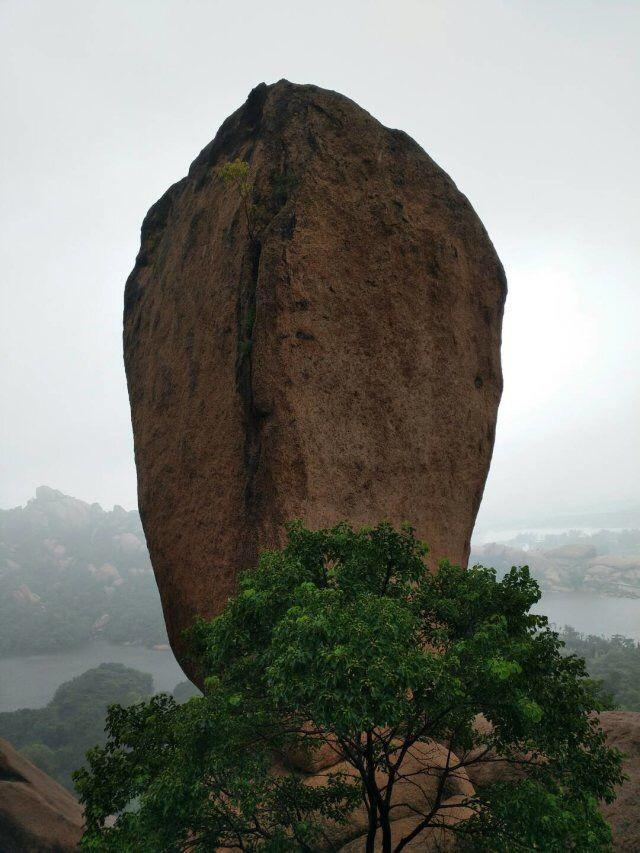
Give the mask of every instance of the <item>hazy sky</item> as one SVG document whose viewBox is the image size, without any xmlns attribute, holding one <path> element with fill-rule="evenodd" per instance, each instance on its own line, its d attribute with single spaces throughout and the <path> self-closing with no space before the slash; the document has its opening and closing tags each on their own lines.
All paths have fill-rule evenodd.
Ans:
<svg viewBox="0 0 640 853">
<path fill-rule="evenodd" d="M 505 318 L 503 358 L 505 381 L 494 459 L 481 515 L 489 522 L 640 503 L 640 176 L 640 0 L 468 0 L 313 1 L 115 0 L 0 0 L 0 162 L 1 344 L 0 507 L 24 503 L 42 482 L 87 500 L 135 506 L 135 481 L 129 413 L 121 354 L 122 287 L 135 258 L 143 215 L 167 187 L 186 173 L 189 163 L 257 83 L 282 78 L 321 85 L 347 94 L 388 126 L 404 128 L 454 179 L 483 219 L 506 268 L 510 289 Z"/>
</svg>

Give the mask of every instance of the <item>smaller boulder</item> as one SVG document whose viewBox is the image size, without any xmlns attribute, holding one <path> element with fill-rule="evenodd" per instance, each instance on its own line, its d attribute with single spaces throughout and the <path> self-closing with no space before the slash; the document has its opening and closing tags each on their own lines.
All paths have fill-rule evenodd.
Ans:
<svg viewBox="0 0 640 853">
<path fill-rule="evenodd" d="M 403 761 L 401 777 L 395 782 L 391 800 L 391 813 L 394 824 L 404 818 L 414 818 L 416 814 L 426 813 L 434 803 L 443 769 L 457 762 L 456 756 L 440 743 L 432 741 L 415 743 Z M 336 846 L 357 839 L 367 831 L 368 817 L 364 804 L 351 813 L 347 824 L 337 824 L 329 821 L 323 826 L 326 846 L 321 849 L 332 850 Z M 449 800 L 454 797 L 466 798 L 474 795 L 474 788 L 465 769 L 461 768 L 449 774 L 444 786 L 443 794 Z M 347 761 L 336 764 L 321 773 L 308 777 L 307 784 L 314 787 L 325 785 L 329 774 L 341 773 L 348 777 L 357 777 L 357 772 Z M 383 790 L 387 781 L 385 774 L 380 770 L 376 775 L 378 787 Z M 454 811 L 449 807 L 443 811 L 448 814 Z M 409 849 L 428 849 L 415 847 Z"/>
<path fill-rule="evenodd" d="M 0 851 L 27 853 L 65 853 L 78 849 L 83 827 L 83 814 L 81 806 L 72 795 L 21 755 L 5 740 L 0 738 Z"/>
<path fill-rule="evenodd" d="M 640 712 L 624 711 L 601 712 L 600 723 L 607 737 L 607 744 L 611 747 L 617 747 L 624 755 L 623 770 L 627 777 L 617 792 L 617 798 L 612 804 L 602 804 L 602 813 L 611 826 L 613 835 L 613 850 L 618 851 L 636 851 L 640 849 Z"/>
<path fill-rule="evenodd" d="M 315 740 L 315 730 L 311 722 L 305 726 L 307 737 L 303 745 L 302 741 L 299 746 L 293 746 L 288 748 L 283 756 L 285 763 L 295 769 L 308 774 L 316 774 L 323 770 L 330 768 L 342 761 L 344 757 L 341 753 L 336 737 L 329 733 L 319 734 L 313 748 L 306 746 L 312 734 Z"/>
</svg>

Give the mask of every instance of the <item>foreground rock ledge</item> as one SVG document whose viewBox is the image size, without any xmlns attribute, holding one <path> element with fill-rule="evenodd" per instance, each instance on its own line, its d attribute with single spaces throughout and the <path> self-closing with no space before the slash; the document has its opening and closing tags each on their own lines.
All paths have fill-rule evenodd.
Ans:
<svg viewBox="0 0 640 853">
<path fill-rule="evenodd" d="M 451 180 L 405 132 L 387 129 L 353 102 L 334 92 L 282 82 L 257 87 L 192 164 L 188 176 L 173 186 L 149 211 L 142 228 L 141 248 L 125 292 L 124 351 L 134 433 L 140 510 L 159 586 L 172 647 L 188 672 L 180 637 L 195 615 L 217 614 L 233 590 L 238 570 L 253 564 L 259 549 L 281 543 L 283 522 L 298 516 L 316 528 L 347 518 L 357 525 L 387 519 L 395 523 L 410 521 L 431 547 L 433 560 L 446 556 L 464 564 L 490 461 L 501 389 L 500 342 L 506 283 L 503 268 L 480 220 Z M 256 208 L 248 222 L 237 187 L 223 185 L 216 168 L 239 157 L 250 164 Z"/>
<path fill-rule="evenodd" d="M 78 849 L 83 827 L 83 811 L 72 795 L 16 751 L 7 740 L 0 738 L 0 852 L 9 853 L 69 853 Z"/>
</svg>

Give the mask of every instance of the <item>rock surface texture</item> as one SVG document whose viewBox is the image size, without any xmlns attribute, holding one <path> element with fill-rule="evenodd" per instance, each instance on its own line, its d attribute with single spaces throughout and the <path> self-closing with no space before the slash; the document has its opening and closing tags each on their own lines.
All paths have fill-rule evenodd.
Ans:
<svg viewBox="0 0 640 853">
<path fill-rule="evenodd" d="M 0 852 L 9 853 L 66 853 L 77 849 L 82 832 L 83 816 L 81 807 L 71 794 L 15 751 L 7 741 L 0 738 Z"/>
<path fill-rule="evenodd" d="M 232 591 L 238 571 L 253 564 L 260 549 L 281 543 L 283 522 L 298 516 L 315 528 L 347 519 L 356 525 L 383 520 L 411 522 L 431 547 L 433 560 L 445 556 L 466 563 L 471 533 L 489 467 L 502 382 L 499 347 L 506 282 L 503 269 L 481 221 L 452 181 L 406 133 L 386 128 L 350 100 L 334 92 L 284 82 L 255 88 L 244 105 L 228 118 L 188 171 L 150 210 L 142 226 L 141 248 L 125 292 L 124 352 L 132 414 L 141 513 L 173 647 L 181 659 L 181 632 L 196 616 L 216 614 Z M 219 179 L 218 167 L 238 159 L 250 164 L 250 198 Z"/>
<path fill-rule="evenodd" d="M 607 736 L 607 742 L 609 746 L 618 748 L 625 755 L 623 768 L 627 778 L 619 788 L 616 799 L 611 805 L 602 805 L 602 811 L 605 818 L 611 825 L 613 837 L 613 847 L 615 851 L 640 851 L 640 712 L 622 711 L 611 711 L 600 714 L 601 725 Z"/>
</svg>

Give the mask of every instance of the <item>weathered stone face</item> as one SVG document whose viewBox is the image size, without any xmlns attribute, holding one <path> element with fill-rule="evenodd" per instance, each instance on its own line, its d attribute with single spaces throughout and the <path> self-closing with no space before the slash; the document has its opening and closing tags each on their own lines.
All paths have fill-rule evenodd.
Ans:
<svg viewBox="0 0 640 853">
<path fill-rule="evenodd" d="M 260 549 L 281 543 L 283 522 L 298 516 L 315 528 L 346 519 L 355 524 L 410 521 L 431 547 L 432 557 L 465 562 L 491 456 L 501 390 L 500 339 L 506 284 L 503 268 L 479 218 L 451 180 L 407 134 L 386 128 L 351 101 L 333 92 L 282 81 L 272 86 L 259 85 L 192 164 L 188 176 L 170 188 L 144 219 L 140 252 L 125 293 L 124 351 L 132 413 L 141 513 L 173 647 L 181 658 L 180 634 L 196 616 L 216 614 L 232 591 L 238 571 L 253 564 Z M 247 217 L 238 187 L 224 185 L 216 168 L 237 158 L 249 162 L 255 208 Z"/>
</svg>

